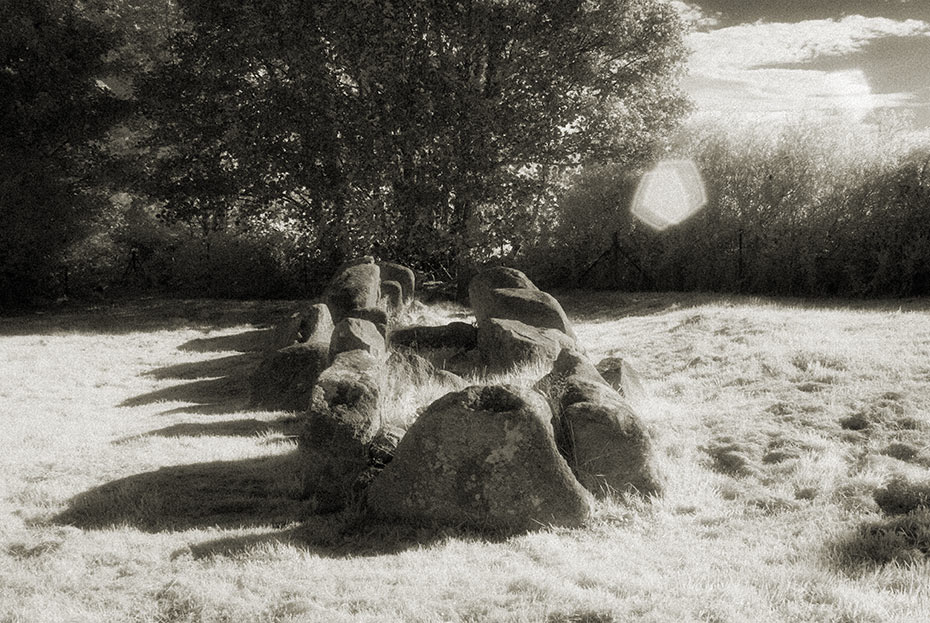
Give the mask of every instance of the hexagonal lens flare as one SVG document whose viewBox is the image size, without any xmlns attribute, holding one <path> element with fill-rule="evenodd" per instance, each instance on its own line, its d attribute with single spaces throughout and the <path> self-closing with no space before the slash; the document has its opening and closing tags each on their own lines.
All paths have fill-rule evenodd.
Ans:
<svg viewBox="0 0 930 623">
<path fill-rule="evenodd" d="M 694 214 L 705 205 L 707 198 L 702 178 L 694 162 L 690 160 L 665 160 L 659 162 L 653 169 L 645 174 L 638 185 L 631 208 L 633 215 L 651 227 L 660 231 L 682 222 Z"/>
</svg>

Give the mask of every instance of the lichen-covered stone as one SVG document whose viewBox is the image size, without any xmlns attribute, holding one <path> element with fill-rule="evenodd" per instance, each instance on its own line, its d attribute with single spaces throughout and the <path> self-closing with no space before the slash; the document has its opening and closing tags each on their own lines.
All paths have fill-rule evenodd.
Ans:
<svg viewBox="0 0 930 623">
<path fill-rule="evenodd" d="M 369 446 L 376 433 L 382 427 L 379 406 L 382 381 L 380 362 L 365 351 L 355 350 L 338 354 L 330 367 L 321 374 L 313 390 L 310 408 L 303 417 L 299 438 L 301 474 L 305 492 L 309 496 L 312 510 L 322 513 L 340 510 L 351 500 L 354 483 L 369 464 Z"/>
<path fill-rule="evenodd" d="M 337 274 L 330 283 L 326 293 L 326 302 L 329 308 L 333 322 L 337 323 L 346 317 L 351 316 L 354 311 L 369 308 L 377 308 L 380 296 L 380 269 L 376 264 L 362 263 L 349 266 Z"/>
<path fill-rule="evenodd" d="M 650 436 L 643 423 L 629 404 L 620 394 L 608 385 L 595 367 L 580 353 L 566 349 L 561 352 L 553 365 L 552 371 L 536 384 L 536 388 L 548 398 L 554 414 L 553 421 L 557 444 L 580 482 L 595 495 L 601 497 L 617 492 L 635 491 L 644 495 L 657 495 L 663 491 L 664 480 L 658 467 Z"/>
<path fill-rule="evenodd" d="M 390 376 L 397 381 L 415 384 L 424 384 L 437 375 L 437 369 L 430 361 L 408 348 L 401 347 L 392 349 L 387 361 L 387 366 Z"/>
<path fill-rule="evenodd" d="M 478 328 L 478 346 L 482 359 L 490 372 L 505 371 L 524 364 L 538 361 L 553 362 L 563 349 L 577 348 L 576 341 L 557 329 L 533 327 L 519 321 L 491 318 Z"/>
<path fill-rule="evenodd" d="M 627 361 L 618 357 L 609 357 L 601 360 L 596 366 L 597 370 L 608 384 L 629 400 L 637 400 L 645 397 L 645 392 L 640 375 L 634 367 Z"/>
<path fill-rule="evenodd" d="M 659 495 L 665 486 L 655 459 L 655 452 L 649 435 L 643 423 L 624 399 L 617 395 L 614 399 L 601 402 L 575 402 L 562 410 L 560 418 L 563 433 L 571 449 L 569 463 L 580 482 L 590 491 L 600 498 L 611 495 L 615 492 L 634 492 L 644 495 Z"/>
<path fill-rule="evenodd" d="M 301 314 L 298 339 L 299 342 L 313 342 L 328 343 L 330 342 L 334 326 L 328 306 L 320 302 L 309 307 L 306 311 Z"/>
<path fill-rule="evenodd" d="M 522 288 L 495 288 L 487 291 L 472 305 L 479 327 L 490 318 L 517 320 L 534 327 L 556 329 L 571 337 L 575 337 L 569 321 L 561 306 L 556 299 L 547 293 L 541 291 Z"/>
<path fill-rule="evenodd" d="M 378 265 L 381 271 L 381 277 L 382 281 L 392 281 L 396 282 L 401 286 L 403 301 L 406 305 L 414 300 L 416 282 L 415 273 L 409 268 L 399 264 L 391 262 L 379 262 Z"/>
<path fill-rule="evenodd" d="M 330 343 L 330 355 L 333 359 L 340 353 L 356 350 L 362 350 L 379 360 L 384 358 L 386 349 L 384 339 L 374 324 L 371 321 L 350 317 L 342 320 L 335 326 Z"/>
<path fill-rule="evenodd" d="M 356 318 L 369 321 L 373 323 L 383 338 L 387 338 L 389 318 L 388 313 L 382 308 L 374 307 L 376 308 L 363 308 L 349 312 L 348 317 Z"/>
<path fill-rule="evenodd" d="M 438 523 L 508 531 L 524 531 L 552 524 L 574 526 L 584 521 L 591 509 L 591 500 L 556 449 L 550 424 L 551 414 L 544 400 L 537 393 L 510 386 L 475 386 L 445 396 L 431 404 L 412 425 L 397 447 L 394 458 L 371 485 L 368 494 L 368 506 L 374 515 L 416 523 Z"/>
<path fill-rule="evenodd" d="M 313 388 L 319 376 L 329 366 L 329 345 L 316 342 L 297 343 L 266 355 L 251 377 L 250 402 L 253 408 L 273 410 L 303 411 L 309 406 Z"/>
<path fill-rule="evenodd" d="M 502 267 L 492 267 L 481 272 L 474 276 L 469 283 L 468 293 L 470 305 L 473 310 L 486 308 L 489 304 L 488 299 L 491 290 L 501 288 L 512 288 L 538 291 L 538 289 L 528 277 L 520 271 L 512 268 Z"/>
</svg>

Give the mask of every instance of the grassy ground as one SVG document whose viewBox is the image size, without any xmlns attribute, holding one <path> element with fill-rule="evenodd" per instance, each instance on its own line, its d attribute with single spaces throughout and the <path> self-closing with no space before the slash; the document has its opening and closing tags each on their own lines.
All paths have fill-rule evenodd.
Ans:
<svg viewBox="0 0 930 623">
<path fill-rule="evenodd" d="M 593 360 L 614 354 L 629 358 L 641 373 L 645 390 L 637 406 L 653 431 L 671 484 L 665 497 L 657 501 L 601 504 L 589 526 L 492 540 L 455 532 L 416 533 L 396 527 L 353 523 L 350 516 L 308 517 L 295 494 L 293 420 L 288 414 L 247 410 L 248 376 L 268 335 L 267 324 L 293 308 L 291 303 L 246 304 L 148 301 L 102 309 L 0 320 L 0 621 L 529 621 L 598 623 L 608 621 L 926 621 L 930 606 L 930 520 L 926 513 L 895 519 L 882 516 L 871 494 L 895 475 L 927 479 L 930 456 L 930 300 L 852 305 L 670 295 L 568 294 L 560 296 Z M 434 321 L 462 315 L 459 309 L 428 311 Z"/>
</svg>

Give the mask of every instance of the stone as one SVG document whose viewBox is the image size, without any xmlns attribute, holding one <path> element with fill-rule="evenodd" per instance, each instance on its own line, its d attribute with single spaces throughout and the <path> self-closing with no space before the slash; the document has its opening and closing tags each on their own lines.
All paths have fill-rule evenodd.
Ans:
<svg viewBox="0 0 930 623">
<path fill-rule="evenodd" d="M 299 454 L 301 478 L 305 493 L 309 497 L 311 510 L 320 513 L 334 512 L 342 509 L 352 501 L 354 483 L 368 467 L 370 445 L 381 425 L 379 406 L 382 381 L 380 362 L 365 351 L 355 350 L 338 354 L 330 367 L 321 374 L 313 390 L 310 407 L 302 419 L 299 437 Z"/>
<path fill-rule="evenodd" d="M 461 525 L 497 531 L 516 532 L 541 528 L 548 525 L 578 526 L 590 515 L 591 497 L 577 481 L 555 446 L 550 423 L 551 414 L 544 400 L 534 392 L 511 386 L 474 386 L 445 396 L 432 403 L 411 426 L 397 447 L 394 458 L 370 486 L 367 501 L 369 510 L 376 516 L 411 523 Z"/>
<path fill-rule="evenodd" d="M 577 376 L 584 377 L 599 382 L 604 383 L 605 381 L 597 367 L 592 364 L 588 358 L 578 351 L 571 349 L 564 349 L 553 363 L 552 369 L 550 373 L 553 376 Z"/>
<path fill-rule="evenodd" d="M 479 350 L 477 348 L 469 350 L 460 350 L 451 354 L 446 351 L 425 351 L 428 355 L 437 360 L 437 367 L 460 376 L 474 376 L 482 374 L 486 371 L 487 367 Z"/>
<path fill-rule="evenodd" d="M 532 281 L 521 271 L 513 268 L 499 266 L 489 268 L 476 274 L 471 280 L 469 284 L 470 295 L 472 290 L 482 289 L 511 288 L 521 288 L 533 290 L 538 289 Z"/>
<path fill-rule="evenodd" d="M 551 371 L 534 386 L 548 398 L 554 414 L 553 421 L 557 444 L 579 481 L 590 491 L 600 498 L 616 492 L 634 491 L 644 495 L 659 495 L 663 489 L 663 479 L 657 465 L 651 439 L 645 426 L 628 402 L 615 390 L 608 385 L 594 365 L 578 352 L 566 349 L 559 354 Z"/>
<path fill-rule="evenodd" d="M 399 264 L 391 262 L 379 262 L 378 265 L 381 271 L 381 277 L 382 281 L 393 281 L 398 283 L 402 289 L 404 303 L 409 304 L 414 300 L 416 280 L 415 273 L 409 268 Z"/>
<path fill-rule="evenodd" d="M 391 377 L 399 380 L 417 385 L 425 384 L 436 375 L 437 369 L 430 361 L 410 349 L 402 347 L 392 349 L 387 361 L 387 367 L 390 371 Z"/>
<path fill-rule="evenodd" d="M 442 369 L 436 371 L 435 378 L 440 381 L 457 389 L 463 388 L 466 384 L 464 379 L 459 375 L 447 370 L 440 370 Z"/>
<path fill-rule="evenodd" d="M 370 255 L 365 255 L 345 261 L 339 267 L 336 272 L 337 275 L 348 268 L 364 264 L 376 264 L 375 258 Z"/>
<path fill-rule="evenodd" d="M 474 309 L 487 307 L 486 299 L 488 298 L 490 290 L 501 288 L 514 288 L 538 291 L 538 289 L 528 277 L 520 271 L 512 268 L 502 267 L 494 267 L 485 270 L 474 276 L 469 283 L 468 291 L 470 306 Z"/>
<path fill-rule="evenodd" d="M 446 325 L 434 326 L 412 326 L 393 330 L 390 335 L 390 341 L 393 346 L 424 349 L 441 349 L 445 348 L 471 350 L 477 346 L 477 328 L 470 324 L 462 322 L 453 322 Z"/>
<path fill-rule="evenodd" d="M 609 385 L 629 400 L 642 400 L 645 396 L 645 390 L 642 384 L 642 378 L 639 372 L 627 361 L 618 357 L 608 357 L 600 361 L 596 366 L 597 370 Z"/>
<path fill-rule="evenodd" d="M 504 371 L 536 361 L 553 362 L 564 348 L 576 348 L 575 341 L 564 333 L 555 329 L 533 327 L 519 321 L 503 319 L 490 319 L 478 329 L 478 349 L 487 368 L 493 372 Z"/>
<path fill-rule="evenodd" d="M 618 492 L 632 492 L 644 495 L 659 495 L 664 488 L 651 440 L 644 425 L 628 403 L 617 394 L 616 399 L 606 402 L 576 402 L 563 409 L 560 415 L 562 433 L 570 449 L 569 462 L 575 475 L 584 486 L 596 496 L 605 497 Z"/>
<path fill-rule="evenodd" d="M 270 410 L 301 411 L 307 409 L 310 403 L 313 388 L 319 376 L 329 366 L 329 345 L 316 342 L 308 342 L 295 344 L 267 354 L 251 377 L 250 403 L 253 408 Z"/>
<path fill-rule="evenodd" d="M 557 329 L 570 337 L 576 338 L 563 308 L 554 297 L 542 291 L 517 288 L 495 288 L 487 291 L 472 304 L 478 325 L 482 325 L 490 318 L 517 320 L 534 327 Z"/>
<path fill-rule="evenodd" d="M 384 309 L 378 308 L 364 308 L 349 312 L 348 317 L 363 319 L 373 323 L 383 338 L 387 338 L 389 318 L 387 313 Z"/>
<path fill-rule="evenodd" d="M 335 326 L 330 344 L 330 357 L 334 360 L 339 353 L 357 350 L 363 350 L 376 359 L 380 360 L 384 358 L 386 350 L 384 339 L 373 322 L 362 319 L 351 317 L 342 320 Z"/>
<path fill-rule="evenodd" d="M 363 263 L 349 266 L 337 274 L 330 283 L 325 296 L 334 324 L 349 316 L 355 311 L 368 308 L 377 308 L 380 296 L 380 270 L 376 264 Z"/>
<path fill-rule="evenodd" d="M 329 344 L 333 333 L 334 325 L 328 306 L 322 303 L 318 303 L 311 306 L 302 314 L 299 329 L 298 342 L 317 342 Z"/>
<path fill-rule="evenodd" d="M 381 280 L 380 302 L 381 306 L 396 313 L 404 308 L 406 304 L 404 300 L 402 287 L 397 281 L 389 280 Z"/>
<path fill-rule="evenodd" d="M 602 402 L 610 400 L 616 395 L 615 390 L 608 386 L 594 365 L 581 354 L 571 349 L 566 348 L 561 351 L 553 363 L 552 370 L 533 387 L 549 398 L 550 402 L 557 419 L 562 409 L 576 402 Z M 557 436 L 559 431 L 556 426 Z"/>
<path fill-rule="evenodd" d="M 270 349 L 275 351 L 297 343 L 312 341 L 328 343 L 332 334 L 333 324 L 329 310 L 325 304 L 320 303 L 310 306 L 305 312 L 295 312 L 286 319 L 276 325 L 272 333 Z"/>
</svg>

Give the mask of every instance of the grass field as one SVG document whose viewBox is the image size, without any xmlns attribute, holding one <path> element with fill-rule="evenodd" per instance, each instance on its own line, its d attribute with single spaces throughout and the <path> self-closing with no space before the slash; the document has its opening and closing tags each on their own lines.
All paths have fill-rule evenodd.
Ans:
<svg viewBox="0 0 930 623">
<path fill-rule="evenodd" d="M 529 621 L 593 623 L 612 621 L 927 621 L 930 613 L 930 512 L 889 519 L 878 510 L 872 493 L 898 474 L 919 481 L 930 476 L 930 300 L 850 304 L 676 295 L 565 294 L 560 297 L 592 359 L 623 355 L 639 369 L 645 390 L 636 404 L 655 437 L 670 486 L 662 499 L 598 504 L 595 516 L 583 529 L 553 529 L 507 538 L 487 538 L 452 530 L 436 533 L 356 521 L 352 514 L 310 517 L 295 494 L 293 418 L 285 413 L 248 411 L 248 375 L 258 361 L 271 324 L 297 304 L 154 300 L 0 320 L 0 622 L 64 621 Z M 448 307 L 428 312 L 436 322 L 462 314 L 461 310 Z"/>
</svg>

